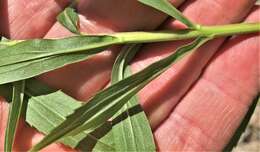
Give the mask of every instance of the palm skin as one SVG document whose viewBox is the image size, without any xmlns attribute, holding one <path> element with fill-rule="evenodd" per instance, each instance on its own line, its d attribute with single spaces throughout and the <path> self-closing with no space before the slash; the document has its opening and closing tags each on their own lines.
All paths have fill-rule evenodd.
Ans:
<svg viewBox="0 0 260 152">
<path fill-rule="evenodd" d="M 148 116 L 153 130 L 158 150 L 163 151 L 195 151 L 210 150 L 219 151 L 227 144 L 246 113 L 253 99 L 260 90 L 259 63 L 259 34 L 240 36 L 227 40 L 223 38 L 211 41 L 194 53 L 172 67 L 138 93 L 140 102 Z M 78 5 L 78 10 L 80 14 L 80 30 L 89 33 L 106 33 L 122 31 L 147 30 L 154 29 L 164 22 L 160 28 L 174 29 L 184 27 L 179 22 L 169 19 L 165 22 L 166 16 L 140 4 L 135 0 L 82 0 Z M 69 2 L 65 0 L 38 0 L 33 2 L 25 0 L 1 0 L 0 15 L 4 22 L 0 26 L 0 32 L 6 36 L 13 39 L 44 37 L 51 38 L 64 37 L 72 35 L 58 23 L 55 23 L 55 17 Z M 111 67 L 120 47 L 114 47 L 86 61 L 75 64 L 42 75 L 38 78 L 54 88 L 60 88 L 70 95 L 80 100 L 85 101 L 109 83 Z M 253 7 L 255 0 L 185 0 L 171 1 L 173 5 L 178 6 L 187 17 L 196 23 L 206 25 L 227 24 L 244 21 L 251 22 L 259 22 L 259 8 Z M 173 42 L 149 44 L 144 46 L 131 65 L 133 72 L 137 72 L 152 63 L 166 56 L 186 41 Z M 43 136 L 21 119 L 15 143 L 14 150 L 19 151 L 25 151 L 40 140 Z M 4 132 L 8 111 L 8 104 L 2 99 L 0 103 L 0 132 Z M 60 144 L 53 144 L 42 151 L 74 151 Z M 4 134 L 0 135 L 0 151 L 3 151 Z M 35 11 L 30 13 L 21 10 L 25 9 Z"/>
</svg>

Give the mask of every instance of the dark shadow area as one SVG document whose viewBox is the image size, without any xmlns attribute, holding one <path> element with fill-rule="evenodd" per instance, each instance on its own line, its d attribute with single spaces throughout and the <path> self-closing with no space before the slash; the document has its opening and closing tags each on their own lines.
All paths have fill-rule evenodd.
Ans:
<svg viewBox="0 0 260 152">
<path fill-rule="evenodd" d="M 135 115 L 141 112 L 143 112 L 143 110 L 140 105 L 136 105 L 130 108 L 126 111 L 122 113 L 118 116 L 111 121 L 113 122 L 107 122 L 97 129 L 91 133 L 84 139 L 81 141 L 77 147 L 77 149 L 81 150 L 82 151 L 92 151 L 100 140 L 106 136 L 111 131 L 113 126 L 118 124 L 119 123 L 123 121 L 130 116 L 130 117 Z"/>
<path fill-rule="evenodd" d="M 130 108 L 126 111 L 122 113 L 112 120 L 112 124 L 113 126 L 123 121 L 130 116 L 130 117 L 135 115 L 141 112 L 143 112 L 143 111 L 142 107 L 138 104 L 139 105 L 136 105 Z"/>
<path fill-rule="evenodd" d="M 110 122 L 107 122 L 102 125 L 102 126 L 98 128 L 87 136 L 87 137 L 82 140 L 77 147 L 78 150 L 85 151 L 92 151 L 94 147 L 95 147 L 98 142 L 98 140 L 99 140 L 109 133 L 112 129 L 112 126 Z"/>
<path fill-rule="evenodd" d="M 45 84 L 45 83 L 42 82 L 33 78 L 31 79 L 26 80 L 26 88 L 25 90 L 27 95 L 29 92 L 30 96 L 37 96 L 46 95 L 52 93 L 59 90 L 55 89 L 53 89 Z"/>
<path fill-rule="evenodd" d="M 8 0 L 0 0 L 0 35 L 5 37 L 9 38 L 10 29 L 9 28 L 9 20 L 8 15 L 9 17 L 8 10 Z"/>
<path fill-rule="evenodd" d="M 11 102 L 12 96 L 12 85 L 10 84 L 3 84 L 5 85 L 0 85 L 0 96 L 4 97 L 7 102 Z"/>
<path fill-rule="evenodd" d="M 54 1 L 58 4 L 60 8 L 64 8 L 70 4 L 67 2 L 69 0 L 56 0 Z"/>
</svg>

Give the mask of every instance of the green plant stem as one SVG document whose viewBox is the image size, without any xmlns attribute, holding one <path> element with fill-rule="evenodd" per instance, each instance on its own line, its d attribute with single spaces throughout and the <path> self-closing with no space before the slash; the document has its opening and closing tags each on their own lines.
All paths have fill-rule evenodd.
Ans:
<svg viewBox="0 0 260 152">
<path fill-rule="evenodd" d="M 179 30 L 169 31 L 171 30 L 166 31 L 144 32 L 122 32 L 111 34 L 107 34 L 107 35 L 116 37 L 119 40 L 113 41 L 115 42 L 105 44 L 104 46 L 108 46 L 118 44 L 140 43 L 162 42 L 166 41 L 181 40 L 194 38 L 199 37 L 209 37 L 209 36 L 214 38 L 219 37 L 228 36 L 251 33 L 260 32 L 260 23 L 241 23 L 237 24 L 222 25 L 212 26 L 205 26 L 197 25 L 199 26 L 195 29 L 189 29 Z M 8 46 L 14 45 L 20 42 L 25 41 L 23 40 L 10 40 L 6 42 L 0 42 L 0 45 L 10 45 Z M 81 52 L 82 50 L 78 51 Z"/>
<path fill-rule="evenodd" d="M 116 33 L 112 35 L 116 37 L 119 39 L 119 43 L 123 44 L 126 43 L 141 43 L 160 42 L 165 41 L 180 40 L 193 38 L 201 36 L 206 36 L 204 37 L 210 36 L 214 38 L 218 37 L 235 35 L 238 34 L 244 34 L 249 33 L 260 32 L 260 23 L 243 23 L 239 24 L 222 25 L 214 26 L 201 26 L 197 29 L 187 29 L 183 30 L 167 31 L 145 32 L 128 32 Z"/>
</svg>

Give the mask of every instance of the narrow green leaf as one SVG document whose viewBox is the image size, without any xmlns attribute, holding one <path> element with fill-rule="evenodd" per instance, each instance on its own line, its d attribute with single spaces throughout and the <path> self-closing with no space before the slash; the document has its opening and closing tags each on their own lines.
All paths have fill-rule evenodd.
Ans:
<svg viewBox="0 0 260 152">
<path fill-rule="evenodd" d="M 102 51 L 111 44 L 115 43 L 118 40 L 112 36 L 101 35 L 99 36 L 77 36 L 56 40 L 45 39 L 31 40 L 19 42 L 6 47 L 0 49 L 0 84 L 3 84 L 11 82 L 25 79 L 30 78 L 66 65 L 69 64 L 81 61 L 93 55 Z"/>
<path fill-rule="evenodd" d="M 136 100 L 132 98 L 128 103 L 127 109 L 123 108 L 118 114 L 115 120 L 113 129 L 101 136 L 101 138 L 95 133 L 89 134 L 90 135 L 80 136 L 83 138 L 67 137 L 59 141 L 73 148 L 77 146 L 80 150 L 99 151 L 112 151 L 124 150 L 126 148 L 118 147 L 123 144 L 120 136 L 127 134 L 125 133 L 119 132 L 116 128 L 123 129 L 127 129 L 129 132 L 128 128 L 121 128 L 126 125 L 121 125 L 131 121 L 134 128 L 130 128 L 136 135 L 129 138 L 136 141 L 134 142 L 138 145 L 133 147 L 133 145 L 129 146 L 128 150 L 133 150 L 137 148 L 137 150 L 147 150 L 151 151 L 155 149 L 153 142 L 152 134 L 149 127 L 149 124 L 140 106 Z M 28 105 L 27 112 L 26 121 L 33 126 L 43 133 L 48 134 L 52 129 L 60 124 L 60 122 L 64 121 L 66 117 L 76 109 L 75 105 L 80 106 L 80 103 L 69 97 L 68 97 L 60 91 L 49 94 L 51 91 L 46 91 L 45 86 L 35 84 L 35 81 L 28 81 L 27 88 L 26 92 L 33 92 L 34 95 L 35 97 L 30 98 Z M 124 49 L 118 58 L 115 65 L 121 65 L 117 68 L 114 68 L 113 72 L 119 71 L 115 73 L 124 73 L 125 66 L 133 56 L 138 49 L 140 45 L 130 45 L 125 49 Z M 126 115 L 120 113 L 127 111 L 125 110 L 131 109 L 127 113 L 132 115 L 128 115 L 128 119 L 121 120 L 119 124 L 120 119 Z M 95 143 L 95 145 L 91 146 L 91 143 Z M 115 81 L 117 81 L 123 78 L 123 76 L 119 79 Z M 140 121 L 142 122 L 142 126 L 140 126 Z M 126 55 L 129 57 L 125 60 Z M 114 132 L 117 135 L 113 136 Z M 48 94 L 46 95 L 41 95 L 39 94 Z M 146 133 L 149 131 L 150 135 Z M 123 62 L 123 64 L 117 64 Z M 139 135 L 142 138 L 138 138 Z M 118 148 L 115 150 L 114 147 Z M 41 96 L 35 96 L 36 95 L 40 95 Z M 143 126 L 146 124 L 148 126 Z M 100 132 L 100 129 L 97 131 Z M 114 141 L 118 141 L 115 143 Z M 121 70 L 114 70 L 119 69 Z"/>
<path fill-rule="evenodd" d="M 12 149 L 14 141 L 16 131 L 21 113 L 23 104 L 25 81 L 19 81 L 21 82 L 17 82 L 13 83 L 13 89 L 12 102 L 10 103 L 8 119 L 5 135 L 5 140 L 4 151 L 7 152 L 12 152 Z"/>
<path fill-rule="evenodd" d="M 60 138 L 77 134 L 85 130 L 85 131 L 90 132 L 101 126 L 103 124 L 120 110 L 127 101 L 128 101 L 140 90 L 148 83 L 157 77 L 174 63 L 183 57 L 188 53 L 196 49 L 206 42 L 211 38 L 200 37 L 190 44 L 180 48 L 175 53 L 164 59 L 154 63 L 143 70 L 118 82 L 95 95 L 90 101 L 74 111 L 74 113 L 67 117 L 67 119 L 54 129 L 42 140 L 31 149 L 31 151 L 37 151 L 41 149 L 55 141 L 59 140 Z"/>
<path fill-rule="evenodd" d="M 133 44 L 129 45 L 125 45 L 123 49 L 122 49 L 115 62 L 113 66 L 111 77 L 111 81 L 112 85 L 123 79 L 124 79 L 125 75 L 124 77 L 125 73 L 124 72 L 126 67 L 135 55 L 140 48 L 142 46 L 139 44 Z"/>
<path fill-rule="evenodd" d="M 14 64 L 0 67 L 0 84 L 5 84 L 14 81 L 16 81 L 33 77 L 46 72 L 62 67 L 66 65 L 85 60 L 86 59 L 90 57 L 88 53 L 74 53 L 76 54 L 71 54 L 56 56 L 44 58 L 26 62 Z"/>
<path fill-rule="evenodd" d="M 232 150 L 237 144 L 242 134 L 246 129 L 246 127 L 247 127 L 250 120 L 254 112 L 257 105 L 258 101 L 260 101 L 260 93 L 253 101 L 251 105 L 248 110 L 247 114 L 245 116 L 240 125 L 237 129 L 230 141 L 225 147 L 223 150 L 225 152 L 227 152 L 232 151 Z"/>
<path fill-rule="evenodd" d="M 115 143 L 116 151 L 155 151 L 156 147 L 153 138 L 153 134 L 148 120 L 144 112 L 139 104 L 136 96 L 133 96 L 119 111 L 114 117 L 115 117 L 113 125 L 112 131 Z M 126 47 L 126 49 L 121 51 L 114 65 L 112 72 L 112 84 L 113 84 L 131 75 L 130 67 L 127 66 L 134 56 L 139 49 L 140 45 L 133 44 Z"/>
<path fill-rule="evenodd" d="M 73 110 L 81 106 L 80 102 L 74 102 L 75 100 L 61 92 L 62 91 L 59 91 L 45 95 L 39 96 L 34 96 L 30 97 L 27 109 L 26 117 L 26 121 L 32 126 L 36 128 L 40 131 L 45 134 L 47 134 L 53 129 L 64 121 L 69 114 L 73 113 Z M 88 135 L 83 132 L 73 137 L 68 137 L 61 140 L 59 141 L 73 148 L 77 146 L 79 142 L 87 136 Z"/>
<path fill-rule="evenodd" d="M 196 29 L 198 27 L 194 24 L 187 18 L 177 9 L 170 3 L 169 4 L 168 0 L 137 0 L 140 2 L 144 4 L 154 8 L 169 15 L 170 16 L 178 20 L 184 24 L 188 27 L 192 29 Z"/>
<path fill-rule="evenodd" d="M 76 109 L 80 107 L 82 103 L 70 97 L 64 93 L 60 91 L 51 89 L 45 85 L 34 79 L 27 80 L 26 90 L 26 94 L 29 98 L 26 113 L 26 122 L 28 123 L 42 133 L 47 134 L 53 129 L 63 122 L 69 114 L 70 115 Z M 104 148 L 111 150 L 110 146 L 105 143 L 102 143 L 94 136 L 85 132 L 81 132 L 81 133 L 75 136 L 68 137 L 64 138 L 59 141 L 66 145 L 72 148 L 76 148 L 88 135 L 88 139 L 80 149 L 84 151 L 89 147 L 88 142 L 94 142 L 102 144 Z"/>
<path fill-rule="evenodd" d="M 76 36 L 60 39 L 43 39 L 23 40 L 19 40 L 4 42 L 0 42 L 1 47 L 0 50 L 0 85 L 33 77 L 46 72 L 56 69 L 65 65 L 80 61 L 83 59 L 78 59 L 75 61 L 69 59 L 69 63 L 66 60 L 71 57 L 82 53 L 86 55 L 86 58 L 102 51 L 109 46 L 117 44 L 134 43 L 143 43 L 187 39 L 196 37 L 211 36 L 215 37 L 226 36 L 237 34 L 242 34 L 256 32 L 260 30 L 259 23 L 250 23 L 246 24 L 239 24 L 218 26 L 206 27 L 201 27 L 200 30 L 195 30 L 191 29 L 170 31 L 142 32 L 128 32 L 116 33 L 109 35 L 100 35 Z M 59 64 L 55 63 L 54 58 L 60 58 Z M 36 63 L 41 66 L 35 66 Z M 30 67 L 34 65 L 34 69 Z M 20 72 L 16 72 L 17 69 Z"/>
<path fill-rule="evenodd" d="M 91 35 L 87 36 L 75 36 L 67 38 L 59 39 L 35 39 L 31 40 L 23 41 L 20 42 L 5 48 L 0 49 L 1 56 L 0 61 L 0 66 L 15 64 L 16 63 L 28 61 L 41 58 L 48 57 L 65 54 L 80 52 L 85 51 L 83 52 L 88 52 L 90 54 L 100 52 L 100 48 L 101 49 L 115 43 L 118 40 L 115 37 L 106 35 L 94 36 L 89 36 Z"/>
<path fill-rule="evenodd" d="M 0 95 L 5 98 L 6 101 L 7 99 L 7 102 L 11 102 L 12 98 L 12 89 L 13 89 L 11 84 L 3 84 L 5 85 L 0 85 Z M 5 42 L 9 39 L 4 38 L 6 37 L 1 37 L 0 46 L 0 49 L 8 46 L 3 44 L 1 42 Z"/>
<path fill-rule="evenodd" d="M 154 143 L 152 131 L 150 127 L 149 122 L 144 112 L 139 104 L 136 96 L 133 96 L 119 111 L 114 117 L 113 124 L 112 132 L 116 149 L 116 151 L 155 151 L 156 148 Z M 130 75 L 130 67 L 126 68 L 129 62 L 134 56 L 139 49 L 141 45 L 132 44 L 134 45 L 128 45 L 122 50 L 114 64 L 112 72 L 112 85 Z"/>
<path fill-rule="evenodd" d="M 58 22 L 68 29 L 70 31 L 73 33 L 77 34 L 81 34 L 80 33 L 78 29 L 78 25 L 79 19 L 78 14 L 74 11 L 76 10 L 70 7 L 67 7 L 65 10 L 60 13 L 57 17 Z"/>
</svg>

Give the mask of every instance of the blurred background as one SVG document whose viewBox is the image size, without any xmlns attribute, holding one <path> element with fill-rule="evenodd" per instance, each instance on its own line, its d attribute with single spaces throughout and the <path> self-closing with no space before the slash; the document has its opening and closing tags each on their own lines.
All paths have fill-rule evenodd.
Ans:
<svg viewBox="0 0 260 152">
<path fill-rule="evenodd" d="M 233 152 L 260 152 L 260 100 L 258 100 L 258 105 L 257 105 L 254 113 L 248 125 L 246 130 L 241 137 L 239 143 L 236 148 L 233 149 Z"/>
</svg>

